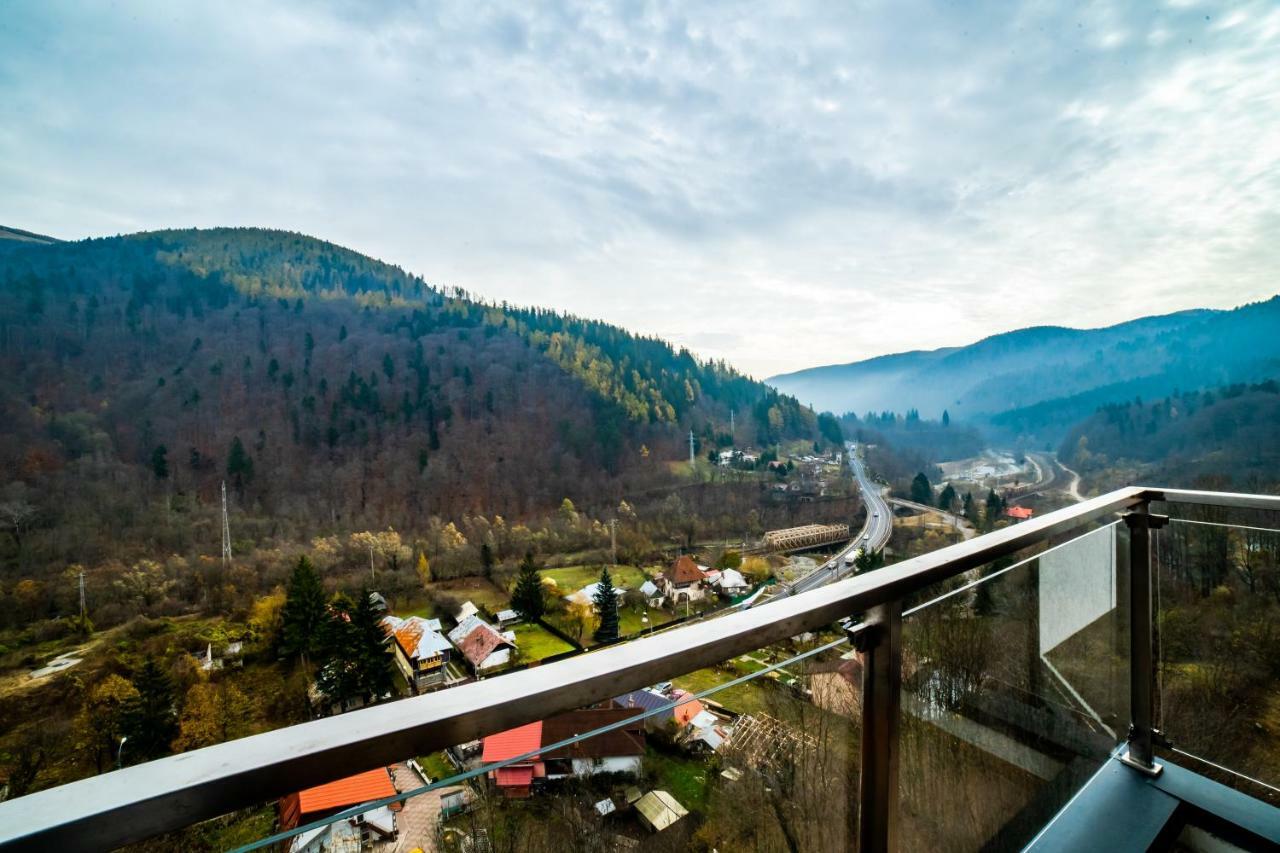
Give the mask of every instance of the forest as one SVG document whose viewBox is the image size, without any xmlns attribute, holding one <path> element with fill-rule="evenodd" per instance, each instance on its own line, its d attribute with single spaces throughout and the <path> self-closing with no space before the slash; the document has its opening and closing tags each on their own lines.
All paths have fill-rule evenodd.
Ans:
<svg viewBox="0 0 1280 853">
<path fill-rule="evenodd" d="M 1137 400 L 1104 406 L 1069 431 L 1058 452 L 1063 461 L 1096 479 L 1122 481 L 1136 477 L 1162 485 L 1187 487 L 1200 482 L 1214 482 L 1217 487 L 1272 494 L 1280 487 L 1280 384 L 1273 380 L 1252 384 L 1236 384 L 1174 394 L 1152 401 Z"/>
</svg>

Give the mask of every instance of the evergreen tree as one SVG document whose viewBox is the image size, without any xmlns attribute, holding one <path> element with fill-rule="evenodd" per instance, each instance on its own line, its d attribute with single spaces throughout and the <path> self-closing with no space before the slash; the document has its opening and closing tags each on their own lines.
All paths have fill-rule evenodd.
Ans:
<svg viewBox="0 0 1280 853">
<path fill-rule="evenodd" d="M 321 650 L 322 634 L 327 614 L 325 598 L 320 578 L 313 565 L 306 556 L 301 556 L 293 571 L 286 592 L 286 599 L 282 612 L 282 630 L 281 655 L 287 657 L 298 656 L 304 666 Z"/>
<path fill-rule="evenodd" d="M 941 420 L 943 426 L 947 428 L 950 424 L 950 417 L 948 411 L 944 409 Z"/>
<path fill-rule="evenodd" d="M 381 617 L 371 598 L 370 589 L 361 589 L 359 596 L 350 612 L 350 624 L 356 651 L 357 673 L 360 691 L 366 700 L 377 700 L 394 690 L 393 662 L 388 648 L 389 636 L 381 623 Z"/>
<path fill-rule="evenodd" d="M 482 543 L 480 549 L 480 556 L 482 568 L 482 572 L 485 578 L 490 578 L 494 564 L 494 558 L 492 548 L 486 543 Z"/>
<path fill-rule="evenodd" d="M 948 512 L 952 511 L 954 505 L 957 498 L 957 495 L 952 485 L 949 482 L 944 488 L 938 498 L 938 507 Z"/>
<path fill-rule="evenodd" d="M 163 444 L 157 446 L 153 451 L 151 458 L 151 466 L 155 477 L 160 480 L 167 479 L 169 475 L 169 470 L 167 456 L 167 448 Z"/>
<path fill-rule="evenodd" d="M 248 454 L 239 436 L 235 436 L 230 449 L 227 464 L 227 475 L 232 481 L 237 494 L 242 497 L 245 484 L 252 480 L 253 472 L 253 460 Z"/>
<path fill-rule="evenodd" d="M 539 620 L 545 612 L 545 608 L 540 574 L 534 562 L 532 552 L 527 552 L 520 565 L 518 577 L 511 598 L 511 606 L 525 622 L 533 623 Z"/>
<path fill-rule="evenodd" d="M 979 520 L 977 503 L 973 500 L 973 496 L 971 492 L 967 492 L 964 496 L 963 501 L 963 515 L 972 525 L 977 526 Z"/>
<path fill-rule="evenodd" d="M 619 638 L 619 614 L 617 594 L 607 567 L 602 570 L 599 583 L 595 594 L 594 601 L 600 621 L 594 635 L 596 642 L 609 642 Z"/>
<path fill-rule="evenodd" d="M 985 507 L 985 522 L 988 529 L 992 528 L 1003 512 L 1005 504 L 1002 498 L 992 488 L 986 498 Z"/>
<path fill-rule="evenodd" d="M 338 703 L 361 695 L 363 686 L 360 671 L 361 643 L 351 617 L 354 604 L 346 594 L 339 592 L 329 603 L 319 632 L 322 651 L 321 662 L 316 675 L 316 686 L 331 702 Z"/>
<path fill-rule="evenodd" d="M 915 502 L 928 505 L 932 505 L 933 501 L 933 493 L 931 485 L 926 475 L 922 471 L 916 475 L 911 484 L 910 491 L 910 499 Z"/>
<path fill-rule="evenodd" d="M 168 753 L 172 742 L 178 733 L 177 715 L 174 705 L 174 692 L 171 680 L 153 657 L 148 656 L 132 682 L 137 694 L 128 701 L 124 712 L 123 729 L 128 739 L 128 755 L 134 758 L 151 759 Z"/>
</svg>

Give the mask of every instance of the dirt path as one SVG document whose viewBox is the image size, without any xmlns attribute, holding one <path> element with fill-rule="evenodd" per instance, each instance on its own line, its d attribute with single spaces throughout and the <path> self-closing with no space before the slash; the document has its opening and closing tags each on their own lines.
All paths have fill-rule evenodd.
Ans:
<svg viewBox="0 0 1280 853">
<path fill-rule="evenodd" d="M 1077 502 L 1082 502 L 1086 499 L 1082 495 L 1079 490 L 1081 479 L 1080 475 L 1076 472 L 1068 467 L 1055 457 L 1056 464 L 1070 477 L 1070 481 L 1064 491 Z"/>
</svg>

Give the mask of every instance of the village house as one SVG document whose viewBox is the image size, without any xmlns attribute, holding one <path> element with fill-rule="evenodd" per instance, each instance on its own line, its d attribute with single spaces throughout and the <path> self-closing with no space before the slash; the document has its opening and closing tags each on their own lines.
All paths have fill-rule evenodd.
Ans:
<svg viewBox="0 0 1280 853">
<path fill-rule="evenodd" d="M 724 569 L 711 582 L 713 587 L 721 594 L 730 597 L 744 594 L 749 591 L 750 585 L 742 574 L 734 569 Z"/>
<path fill-rule="evenodd" d="M 398 794 L 390 770 L 384 766 L 373 770 L 287 795 L 279 801 L 279 821 L 281 830 L 289 830 L 350 808 Z M 319 853 L 341 849 L 375 849 L 383 843 L 394 841 L 397 837 L 396 816 L 398 808 L 382 807 L 295 836 L 287 845 L 288 853 Z"/>
<path fill-rule="evenodd" d="M 511 663 L 511 654 L 516 648 L 514 632 L 500 632 L 488 624 L 478 615 L 472 614 L 460 622 L 448 635 L 448 639 L 467 662 L 476 676 L 488 671 Z"/>
<path fill-rule="evenodd" d="M 441 632 L 440 620 L 412 616 L 402 619 L 391 614 L 382 618 L 382 625 L 392 639 L 392 650 L 397 667 L 415 693 L 439 685 L 445 680 L 447 668 L 453 648 L 449 641 Z"/>
<path fill-rule="evenodd" d="M 505 796 L 512 798 L 529 797 L 533 791 L 536 781 L 586 777 L 603 773 L 639 775 L 645 744 L 644 727 L 642 721 L 633 721 L 619 728 L 592 736 L 567 746 L 551 749 L 551 745 L 600 728 L 628 720 L 635 712 L 611 702 L 600 706 L 572 711 L 484 738 L 482 760 L 485 764 L 504 761 L 532 752 L 536 753 L 516 763 L 489 771 L 488 778 Z"/>
<path fill-rule="evenodd" d="M 564 597 L 564 600 L 572 604 L 577 603 L 584 603 L 594 605 L 596 596 L 600 586 L 599 582 L 594 582 Z M 625 588 L 615 586 L 615 595 L 619 602 L 621 602 L 626 592 Z"/>
<path fill-rule="evenodd" d="M 855 657 L 813 663 L 807 668 L 810 698 L 814 705 L 827 711 L 847 717 L 858 718 L 861 712 L 862 678 L 862 662 Z"/>
<path fill-rule="evenodd" d="M 692 601 L 701 600 L 705 594 L 703 583 L 706 577 L 706 570 L 685 554 L 680 557 L 669 567 L 665 570 L 658 580 L 667 599 L 674 604 L 684 601 Z"/>
<path fill-rule="evenodd" d="M 655 608 L 660 607 L 663 600 L 663 596 L 662 592 L 656 584 L 651 580 L 645 580 L 639 588 L 639 592 L 643 595 L 648 606 Z"/>
</svg>

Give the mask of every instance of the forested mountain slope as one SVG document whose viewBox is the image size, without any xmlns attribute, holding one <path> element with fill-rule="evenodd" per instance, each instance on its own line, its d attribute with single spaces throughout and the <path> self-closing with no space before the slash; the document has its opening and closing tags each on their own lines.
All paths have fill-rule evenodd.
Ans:
<svg viewBox="0 0 1280 853">
<path fill-rule="evenodd" d="M 1222 487 L 1245 491 L 1274 493 L 1280 485 L 1280 384 L 1271 380 L 1251 385 L 1235 385 L 1175 395 L 1152 401 L 1139 400 L 1105 406 L 1071 429 L 1059 450 L 1060 458 L 1083 473 L 1098 475 L 1103 479 L 1131 479 L 1141 474 L 1152 483 L 1174 487 L 1190 487 L 1207 479 Z"/>
<path fill-rule="evenodd" d="M 307 236 L 255 228 L 158 232 L 70 243 L 0 242 L 0 500 L 34 509 L 49 546 L 45 557 L 85 560 L 111 553 L 121 542 L 147 537 L 158 498 L 173 514 L 213 502 L 225 477 L 235 506 L 259 518 L 263 534 L 302 535 L 321 527 L 412 528 L 429 514 L 448 519 L 479 512 L 517 517 L 555 507 L 564 497 L 603 505 L 628 491 L 670 484 L 669 462 L 688 454 L 688 429 L 712 442 L 736 409 L 738 442 L 768 444 L 791 438 L 819 439 L 815 414 L 791 399 L 726 367 L 614 327 L 547 311 L 481 304 L 458 292 L 445 292 L 398 268 Z M 25 521 L 8 525 L 20 539 Z"/>
<path fill-rule="evenodd" d="M 1231 383 L 1259 381 L 1276 374 L 1280 359 L 1280 297 L 1228 311 L 1196 310 L 1139 319 L 1103 329 L 1083 330 L 1054 327 L 1029 328 L 991 337 L 965 347 L 898 354 L 845 365 L 822 367 L 771 378 L 768 383 L 819 408 L 838 412 L 918 409 L 927 417 L 938 417 L 947 409 L 951 417 L 993 428 L 999 439 L 1055 444 L 1070 425 L 1107 403 Z"/>
</svg>

